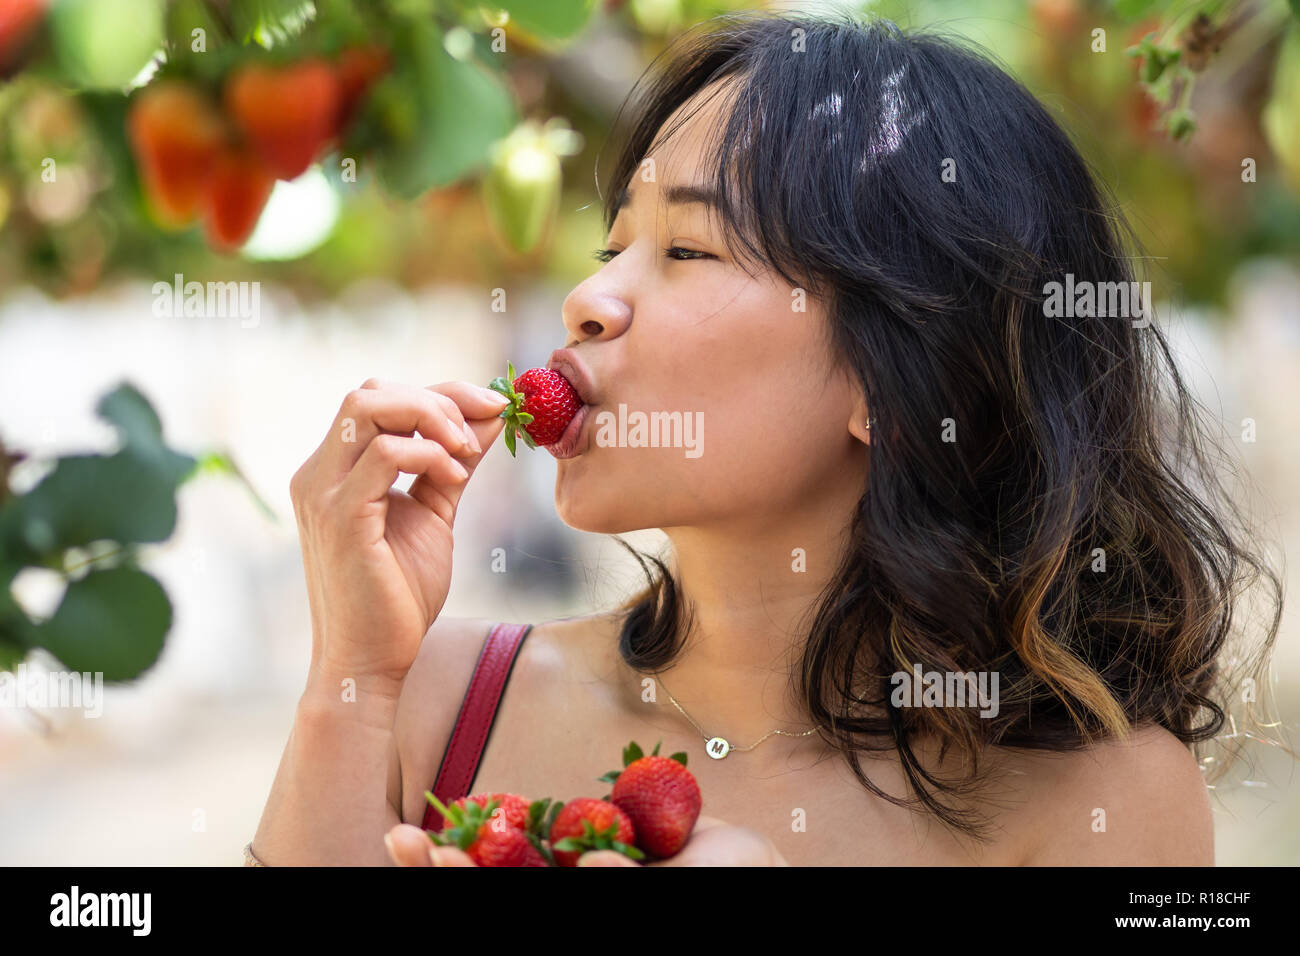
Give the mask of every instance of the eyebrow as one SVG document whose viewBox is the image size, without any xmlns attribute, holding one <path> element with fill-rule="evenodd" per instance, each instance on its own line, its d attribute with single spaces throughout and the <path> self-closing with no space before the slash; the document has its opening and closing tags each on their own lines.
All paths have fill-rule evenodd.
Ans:
<svg viewBox="0 0 1300 956">
<path fill-rule="evenodd" d="M 678 184 L 667 187 L 664 193 L 666 204 L 673 205 L 702 204 L 712 209 L 721 209 L 721 200 L 717 193 L 707 186 L 691 184 Z M 624 187 L 618 194 L 614 207 L 615 216 L 630 203 L 629 187 Z"/>
</svg>

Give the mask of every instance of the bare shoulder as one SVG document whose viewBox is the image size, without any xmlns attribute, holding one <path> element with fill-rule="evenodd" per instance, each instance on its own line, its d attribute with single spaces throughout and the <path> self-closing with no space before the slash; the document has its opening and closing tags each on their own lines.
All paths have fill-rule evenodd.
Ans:
<svg viewBox="0 0 1300 956">
<path fill-rule="evenodd" d="M 554 620 L 535 625 L 521 649 L 516 667 L 517 675 L 511 675 L 512 691 L 519 685 L 539 687 L 578 683 L 598 683 L 606 680 L 622 665 L 617 649 L 621 616 L 615 611 Z"/>
<path fill-rule="evenodd" d="M 400 791 L 403 822 L 420 824 L 427 803 L 423 794 L 432 784 L 473 671 L 493 621 L 471 618 L 439 618 L 426 633 L 418 654 L 404 682 L 394 723 L 395 766 L 390 774 L 390 800 Z"/>
<path fill-rule="evenodd" d="M 497 622 L 483 618 L 441 618 L 429 629 L 403 686 L 394 726 L 394 756 L 390 770 L 389 795 L 394 804 L 400 796 L 403 822 L 420 824 L 427 802 L 423 793 L 432 785 L 459 712 L 460 706 L 490 629 Z M 599 676 L 617 663 L 611 659 L 609 635 L 617 620 L 614 614 L 597 614 L 586 617 L 562 619 L 535 624 L 521 647 L 511 672 L 507 705 L 530 704 L 546 693 L 564 695 L 575 681 L 600 681 Z"/>
<path fill-rule="evenodd" d="M 1152 724 L 1139 727 L 1125 740 L 1108 740 L 1076 752 L 1022 755 L 1015 760 L 1016 773 L 1022 776 L 1028 821 L 1023 862 L 1028 865 L 1097 865 L 1212 866 L 1214 861 L 1213 820 L 1209 792 L 1192 750 L 1165 728 Z"/>
</svg>

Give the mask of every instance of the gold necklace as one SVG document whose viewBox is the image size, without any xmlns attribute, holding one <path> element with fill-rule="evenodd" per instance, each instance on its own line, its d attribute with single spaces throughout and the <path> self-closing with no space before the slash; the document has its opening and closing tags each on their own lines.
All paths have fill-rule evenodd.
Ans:
<svg viewBox="0 0 1300 956">
<path fill-rule="evenodd" d="M 705 742 L 706 753 L 713 759 L 723 759 L 732 751 L 745 752 L 755 748 L 769 737 L 775 735 L 781 735 L 791 737 L 803 737 L 811 735 L 817 731 L 815 727 L 798 734 L 779 730 L 772 730 L 747 747 L 734 746 L 721 736 L 709 736 L 675 699 L 657 673 L 656 678 L 673 704 L 701 735 Z"/>
</svg>

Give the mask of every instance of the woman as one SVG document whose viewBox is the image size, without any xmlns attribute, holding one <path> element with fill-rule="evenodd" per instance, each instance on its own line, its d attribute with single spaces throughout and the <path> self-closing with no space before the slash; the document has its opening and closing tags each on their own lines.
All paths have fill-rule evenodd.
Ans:
<svg viewBox="0 0 1300 956">
<path fill-rule="evenodd" d="M 567 797 L 587 794 L 629 740 L 688 753 L 708 814 L 674 864 L 1212 864 L 1213 830 L 1206 784 L 1190 744 L 1216 735 L 1232 685 L 1220 662 L 1238 588 L 1251 572 L 1277 580 L 1240 542 L 1235 513 L 1202 449 L 1201 424 L 1156 325 L 1120 295 L 1101 310 L 1053 308 L 1050 284 L 1127 290 L 1134 279 L 1115 213 L 1063 132 L 1021 86 L 981 57 L 937 38 L 903 35 L 890 25 L 766 15 L 726 17 L 682 38 L 639 90 L 606 193 L 606 263 L 563 303 L 565 348 L 551 358 L 589 406 L 579 437 L 557 449 L 556 510 L 575 529 L 605 533 L 661 527 L 673 545 L 645 593 L 614 611 L 535 625 L 517 648 L 498 707 L 478 726 L 486 747 L 470 759 L 462 789 Z M 291 482 L 311 599 L 313 650 L 310 678 L 252 850 L 265 864 L 467 864 L 464 853 L 431 849 L 420 825 L 492 623 L 440 618 L 450 581 L 454 510 L 476 466 L 502 430 L 500 395 L 461 381 L 424 389 L 372 380 L 346 397 L 329 434 Z M 699 455 L 668 447 L 618 447 L 600 439 L 599 417 L 619 409 L 700 417 Z M 1251 663 L 1262 669 L 1278 623 L 1275 616 Z M 407 495 L 391 489 L 400 472 L 418 475 Z M 979 700 L 953 698 L 963 674 Z M 635 865 L 607 851 L 586 862 Z"/>
</svg>

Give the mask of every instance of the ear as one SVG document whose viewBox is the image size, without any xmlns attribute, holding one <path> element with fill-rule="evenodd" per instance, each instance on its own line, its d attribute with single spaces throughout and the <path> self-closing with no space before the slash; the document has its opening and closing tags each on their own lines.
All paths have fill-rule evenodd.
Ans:
<svg viewBox="0 0 1300 956">
<path fill-rule="evenodd" d="M 855 389 L 848 425 L 849 432 L 865 445 L 869 447 L 871 443 L 871 431 L 866 427 L 869 420 L 869 413 L 865 402 L 865 398 L 860 389 Z"/>
</svg>

